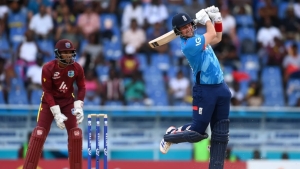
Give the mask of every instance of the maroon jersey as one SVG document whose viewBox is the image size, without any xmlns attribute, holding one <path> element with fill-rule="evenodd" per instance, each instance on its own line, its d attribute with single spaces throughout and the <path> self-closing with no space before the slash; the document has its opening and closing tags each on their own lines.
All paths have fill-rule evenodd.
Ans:
<svg viewBox="0 0 300 169">
<path fill-rule="evenodd" d="M 78 94 L 77 99 L 80 100 L 84 101 L 85 93 L 85 79 L 84 72 L 82 68 L 79 64 L 75 62 L 75 63 L 64 68 L 59 68 L 57 60 L 53 60 L 44 65 L 42 69 L 42 87 L 44 94 L 42 100 L 42 102 L 44 102 L 48 103 L 49 107 L 56 105 L 55 100 L 55 99 L 60 100 L 65 98 L 66 99 L 73 97 L 73 92 L 74 90 L 73 85 L 75 81 L 78 87 Z"/>
</svg>

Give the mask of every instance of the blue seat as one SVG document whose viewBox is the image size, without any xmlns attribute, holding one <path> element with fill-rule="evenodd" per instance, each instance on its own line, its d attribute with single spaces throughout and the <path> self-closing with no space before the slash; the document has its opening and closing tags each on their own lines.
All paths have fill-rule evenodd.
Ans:
<svg viewBox="0 0 300 169">
<path fill-rule="evenodd" d="M 37 41 L 37 43 L 38 45 L 42 51 L 47 52 L 51 55 L 49 56 L 45 56 L 44 54 L 44 62 L 48 62 L 52 60 L 53 60 L 52 53 L 53 55 L 54 49 L 54 45 L 52 40 L 41 40 Z"/>
<path fill-rule="evenodd" d="M 41 99 L 43 92 L 44 91 L 40 90 L 36 89 L 37 90 L 32 90 L 30 98 L 30 103 L 33 105 L 39 105 L 41 103 Z"/>
<path fill-rule="evenodd" d="M 247 26 L 251 27 L 254 26 L 254 21 L 251 15 L 236 15 L 235 17 L 237 25 L 238 25 L 242 27 L 249 27 Z"/>
<path fill-rule="evenodd" d="M 241 62 L 242 66 L 241 67 L 241 71 L 243 71 L 249 74 L 251 79 L 252 80 L 257 81 L 258 79 L 259 64 L 259 60 L 257 55 L 242 55 L 241 58 Z"/>
<path fill-rule="evenodd" d="M 4 59 L 8 59 L 11 58 L 10 47 L 9 42 L 6 36 L 1 36 L 0 39 L 0 49 L 1 57 L 6 58 Z"/>
<path fill-rule="evenodd" d="M 28 105 L 29 104 L 26 90 L 11 90 L 8 95 L 8 104 L 26 105 Z"/>
<path fill-rule="evenodd" d="M 181 50 L 181 42 L 180 38 L 178 38 L 174 39 L 174 40 L 170 42 L 170 46 L 171 50 L 170 51 L 172 55 L 172 58 L 175 58 L 183 56 L 183 54 Z M 174 57 L 175 56 L 177 57 Z"/>
<path fill-rule="evenodd" d="M 117 60 L 121 58 L 122 54 L 122 44 L 120 42 L 116 42 L 106 41 L 103 43 L 104 55 L 104 57 L 108 60 Z"/>
<path fill-rule="evenodd" d="M 262 105 L 267 106 L 285 106 L 285 103 L 283 97 L 284 99 L 284 94 L 281 92 L 279 92 L 275 90 L 275 91 L 270 92 L 266 93 L 264 93 L 264 104 Z"/>
<path fill-rule="evenodd" d="M 165 70 L 169 69 L 170 65 L 170 57 L 168 55 L 164 54 L 154 54 L 151 56 L 152 62 L 151 60 L 151 65 L 155 67 L 160 70 Z"/>
<path fill-rule="evenodd" d="M 278 16 L 281 20 L 282 19 L 286 16 L 286 11 L 288 7 L 289 3 L 290 2 L 280 2 L 278 6 Z"/>
<path fill-rule="evenodd" d="M 282 78 L 280 67 L 276 66 L 267 66 L 269 67 L 264 67 L 262 70 L 261 80 L 264 81 L 270 81 L 271 79 L 275 80 L 279 82 L 283 79 Z"/>
<path fill-rule="evenodd" d="M 10 88 L 11 86 L 11 90 L 25 90 L 25 85 L 23 79 L 19 78 L 12 78 L 11 80 L 11 84 Z"/>
<path fill-rule="evenodd" d="M 99 106 L 101 102 L 101 98 L 100 97 L 96 97 L 92 100 L 87 99 L 89 98 L 85 98 L 84 103 L 85 106 Z"/>
<path fill-rule="evenodd" d="M 237 35 L 240 41 L 242 41 L 246 39 L 249 39 L 253 41 L 254 42 L 256 42 L 256 33 L 254 28 L 242 27 L 241 29 L 240 27 L 237 31 Z"/>
<path fill-rule="evenodd" d="M 3 91 L 0 90 L 0 104 L 6 104 L 4 97 L 4 95 Z"/>
<path fill-rule="evenodd" d="M 139 53 L 136 55 L 138 62 L 139 60 L 139 70 L 143 71 L 146 70 L 147 70 L 148 65 L 146 55 L 141 53 Z"/>
<path fill-rule="evenodd" d="M 300 80 L 298 79 L 289 79 L 287 85 L 287 90 L 286 94 L 287 92 L 288 102 L 288 106 L 295 106 L 297 102 L 297 101 L 300 97 Z"/>
<path fill-rule="evenodd" d="M 107 106 L 122 106 L 123 105 L 121 101 L 106 101 L 105 104 Z"/>
<path fill-rule="evenodd" d="M 105 66 L 101 65 L 102 66 L 97 66 L 95 69 L 99 80 L 102 82 L 108 79 L 109 66 Z"/>
</svg>

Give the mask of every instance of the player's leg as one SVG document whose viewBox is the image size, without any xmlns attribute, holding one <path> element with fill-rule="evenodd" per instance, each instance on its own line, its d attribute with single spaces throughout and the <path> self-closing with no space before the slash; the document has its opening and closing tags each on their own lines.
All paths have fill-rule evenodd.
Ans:
<svg viewBox="0 0 300 169">
<path fill-rule="evenodd" d="M 35 127 L 30 138 L 30 139 L 23 167 L 23 169 L 36 169 L 42 152 L 43 146 L 50 129 L 51 124 L 53 120 L 53 116 L 47 104 L 41 104 L 40 108 L 39 109 L 37 120 L 37 127 Z"/>
<path fill-rule="evenodd" d="M 160 145 L 160 149 L 162 149 L 162 145 L 170 145 L 172 144 L 166 144 L 168 143 L 162 144 L 163 142 L 174 143 L 188 142 L 192 143 L 201 141 L 202 140 L 207 138 L 208 136 L 205 132 L 206 129 L 209 123 L 214 110 L 214 107 L 217 99 L 210 92 L 209 94 L 210 88 L 207 86 L 201 85 L 197 85 L 193 87 L 193 116 L 192 123 L 183 125 L 174 131 L 167 133 L 164 135 L 164 139 L 162 140 Z"/>
<path fill-rule="evenodd" d="M 212 134 L 211 138 L 210 155 L 210 160 L 209 169 L 223 169 L 224 167 L 224 162 L 226 154 L 227 145 L 229 140 L 229 117 L 230 105 L 231 93 L 225 83 L 223 87 L 223 88 L 219 93 L 219 98 L 214 112 L 212 118 L 211 124 Z"/>
<path fill-rule="evenodd" d="M 68 147 L 69 161 L 70 169 L 82 169 L 82 130 L 79 128 L 78 127 L 77 123 L 76 116 L 72 115 L 71 110 L 74 106 L 73 107 L 73 101 L 72 103 L 62 109 L 62 113 L 69 119 L 66 121 L 65 120 L 65 124 L 68 134 Z"/>
</svg>

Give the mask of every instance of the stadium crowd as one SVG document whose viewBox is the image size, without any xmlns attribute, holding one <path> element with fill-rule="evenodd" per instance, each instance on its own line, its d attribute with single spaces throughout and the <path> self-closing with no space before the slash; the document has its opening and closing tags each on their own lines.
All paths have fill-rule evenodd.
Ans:
<svg viewBox="0 0 300 169">
<path fill-rule="evenodd" d="M 213 47 L 224 71 L 225 79 L 232 91 L 232 105 L 237 106 L 300 106 L 300 91 L 299 87 L 300 77 L 300 0 L 155 0 L 84 0 L 80 1 L 64 0 L 0 0 L 0 85 L 1 89 L 0 104 L 39 104 L 41 93 L 41 71 L 44 63 L 54 58 L 54 44 L 60 39 L 70 39 L 77 48 L 77 62 L 81 64 L 85 70 L 87 95 L 85 101 L 85 105 L 191 105 L 191 99 L 192 73 L 180 50 L 178 38 L 167 45 L 152 49 L 147 42 L 171 30 L 171 16 L 179 12 L 185 12 L 192 16 L 201 9 L 211 5 L 219 7 L 223 20 L 223 37 L 221 43 Z M 198 24 L 198 33 L 203 33 L 204 27 Z"/>
</svg>

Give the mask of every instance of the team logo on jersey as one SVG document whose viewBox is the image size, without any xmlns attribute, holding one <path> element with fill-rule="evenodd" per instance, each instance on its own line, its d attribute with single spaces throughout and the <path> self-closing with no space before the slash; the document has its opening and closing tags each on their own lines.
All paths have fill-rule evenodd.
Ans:
<svg viewBox="0 0 300 169">
<path fill-rule="evenodd" d="M 71 46 L 72 45 L 68 42 L 66 42 L 65 45 L 66 48 L 70 48 Z"/>
<path fill-rule="evenodd" d="M 59 72 L 55 72 L 52 78 L 52 79 L 56 79 L 60 78 L 60 73 Z"/>
<path fill-rule="evenodd" d="M 201 45 L 201 38 L 199 37 L 197 38 L 195 38 L 195 40 L 196 46 Z"/>
<path fill-rule="evenodd" d="M 60 92 L 65 93 L 66 93 L 66 92 L 68 89 L 65 82 L 63 81 L 60 86 L 59 89 Z"/>
<path fill-rule="evenodd" d="M 74 71 L 72 70 L 70 71 L 68 71 L 68 75 L 69 77 L 73 77 L 74 75 Z"/>
</svg>

